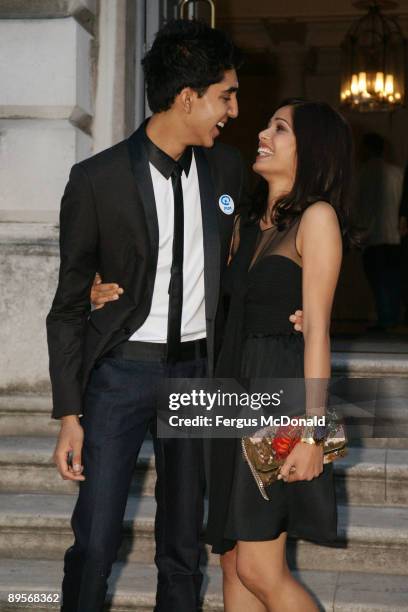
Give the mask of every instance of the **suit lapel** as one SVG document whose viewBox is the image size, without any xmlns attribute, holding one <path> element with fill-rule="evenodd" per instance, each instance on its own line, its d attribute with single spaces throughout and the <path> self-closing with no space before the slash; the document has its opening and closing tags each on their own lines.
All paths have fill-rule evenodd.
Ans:
<svg viewBox="0 0 408 612">
<path fill-rule="evenodd" d="M 201 148 L 195 146 L 194 151 L 197 168 L 200 194 L 203 229 L 205 300 L 205 307 L 207 323 L 207 336 L 209 357 L 213 356 L 214 344 L 213 331 L 219 296 L 220 284 L 220 240 L 214 184 L 207 158 Z M 145 124 L 142 124 L 138 130 L 128 139 L 129 153 L 138 193 L 144 210 L 151 249 L 151 263 L 149 277 L 149 283 L 152 294 L 157 265 L 159 242 L 159 231 L 157 213 L 154 192 L 147 154 L 144 146 L 145 130 Z"/>
<path fill-rule="evenodd" d="M 213 320 L 215 316 L 219 297 L 220 273 L 220 243 L 216 204 L 215 191 L 208 161 L 202 149 L 195 146 L 194 151 L 197 167 L 200 193 L 203 227 L 204 259 L 205 301 L 206 314 L 207 320 Z"/>
<path fill-rule="evenodd" d="M 159 231 L 157 213 L 154 192 L 147 153 L 143 143 L 145 136 L 145 124 L 142 124 L 139 128 L 128 140 L 129 149 L 131 164 L 134 175 L 137 188 L 144 210 L 152 253 L 157 258 L 158 247 L 159 243 Z"/>
<path fill-rule="evenodd" d="M 220 245 L 219 232 L 214 185 L 208 161 L 201 147 L 195 147 L 194 151 L 197 167 L 200 193 L 203 228 L 203 237 L 205 272 L 206 317 L 212 319 L 215 315 L 218 302 L 219 292 L 220 264 Z M 139 128 L 128 140 L 131 163 L 139 196 L 144 209 L 152 255 L 152 269 L 156 271 L 159 243 L 159 228 L 153 187 L 147 154 L 143 141 L 145 137 L 145 124 L 142 124 Z"/>
</svg>

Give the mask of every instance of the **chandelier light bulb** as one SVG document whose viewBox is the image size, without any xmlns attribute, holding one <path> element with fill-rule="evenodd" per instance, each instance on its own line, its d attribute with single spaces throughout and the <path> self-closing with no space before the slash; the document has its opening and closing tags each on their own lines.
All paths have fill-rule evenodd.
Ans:
<svg viewBox="0 0 408 612">
<path fill-rule="evenodd" d="M 358 76 L 355 74 L 352 75 L 351 84 L 351 93 L 354 95 L 358 95 L 359 91 Z"/>
<path fill-rule="evenodd" d="M 384 90 L 386 95 L 392 95 L 394 92 L 394 79 L 392 74 L 387 74 L 386 77 L 385 82 L 385 86 Z"/>
<path fill-rule="evenodd" d="M 380 93 L 383 92 L 384 88 L 384 76 L 383 72 L 378 72 L 376 73 L 375 84 L 375 91 L 376 93 Z"/>
<path fill-rule="evenodd" d="M 367 79 L 366 72 L 360 72 L 358 76 L 358 92 L 361 93 L 366 92 L 367 88 Z"/>
</svg>

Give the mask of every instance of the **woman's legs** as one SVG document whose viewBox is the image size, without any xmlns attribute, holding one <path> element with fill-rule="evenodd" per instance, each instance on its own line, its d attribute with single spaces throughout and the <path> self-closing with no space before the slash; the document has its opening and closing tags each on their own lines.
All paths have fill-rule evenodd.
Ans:
<svg viewBox="0 0 408 612">
<path fill-rule="evenodd" d="M 224 607 L 224 612 L 267 612 L 266 608 L 256 596 L 251 593 L 243 584 L 239 578 L 237 572 L 237 547 L 220 556 L 220 561 L 223 573 L 223 585 Z"/>
<path fill-rule="evenodd" d="M 292 576 L 286 562 L 286 545 L 287 533 L 285 532 L 274 540 L 258 542 L 247 542 L 239 541 L 236 546 L 237 554 L 236 564 L 238 576 L 245 587 L 255 595 L 264 605 L 268 612 L 292 612 L 296 611 L 309 612 L 317 612 L 318 608 L 310 595 Z M 247 606 L 246 611 L 253 610 Z"/>
</svg>

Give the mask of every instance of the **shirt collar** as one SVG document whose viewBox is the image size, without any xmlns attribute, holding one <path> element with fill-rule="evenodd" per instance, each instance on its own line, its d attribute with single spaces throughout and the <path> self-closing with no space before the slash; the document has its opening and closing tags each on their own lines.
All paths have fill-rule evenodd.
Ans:
<svg viewBox="0 0 408 612">
<path fill-rule="evenodd" d="M 187 177 L 190 170 L 192 159 L 192 147 L 187 147 L 180 159 L 176 161 L 168 155 L 151 141 L 145 131 L 145 145 L 149 161 L 166 179 L 169 179 L 177 164 L 181 166 Z"/>
</svg>

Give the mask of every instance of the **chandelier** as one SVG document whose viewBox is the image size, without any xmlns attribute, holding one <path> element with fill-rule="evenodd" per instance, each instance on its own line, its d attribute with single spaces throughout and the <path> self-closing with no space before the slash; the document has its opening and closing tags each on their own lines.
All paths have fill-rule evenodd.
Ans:
<svg viewBox="0 0 408 612">
<path fill-rule="evenodd" d="M 404 105 L 405 95 L 406 61 L 406 40 L 398 23 L 395 18 L 383 14 L 382 9 L 395 8 L 398 4 L 390 0 L 379 0 L 373 1 L 362 0 L 352 3 L 358 8 L 368 8 L 368 13 L 356 21 L 349 30 L 342 45 L 342 61 L 341 106 L 360 111 L 389 111 Z"/>
</svg>

